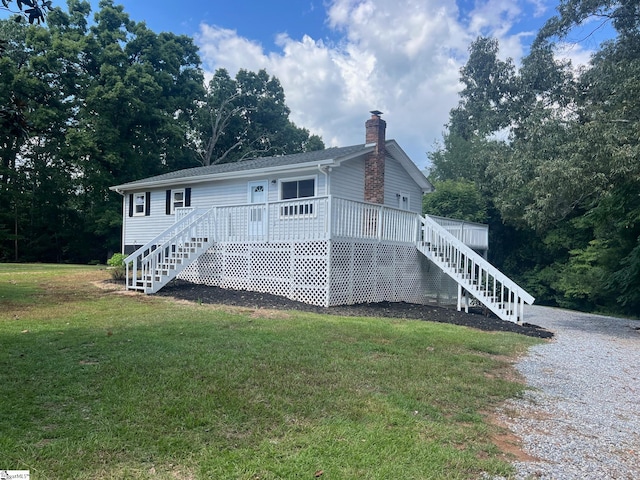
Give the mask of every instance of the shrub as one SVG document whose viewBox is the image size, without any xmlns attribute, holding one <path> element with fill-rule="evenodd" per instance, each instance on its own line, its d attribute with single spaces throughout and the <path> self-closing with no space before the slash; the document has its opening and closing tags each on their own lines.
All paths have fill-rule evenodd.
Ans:
<svg viewBox="0 0 640 480">
<path fill-rule="evenodd" d="M 126 274 L 126 270 L 124 261 L 126 257 L 123 253 L 115 253 L 107 262 L 111 276 L 114 281 L 124 281 Z"/>
</svg>

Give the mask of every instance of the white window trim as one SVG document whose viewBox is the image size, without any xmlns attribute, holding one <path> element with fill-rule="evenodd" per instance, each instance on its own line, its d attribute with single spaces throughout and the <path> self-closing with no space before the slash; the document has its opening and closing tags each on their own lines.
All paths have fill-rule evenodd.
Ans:
<svg viewBox="0 0 640 480">
<path fill-rule="evenodd" d="M 314 193 L 313 197 L 300 197 L 303 198 L 312 198 L 317 196 L 318 188 L 318 175 L 311 175 L 309 176 L 294 177 L 283 179 L 278 179 L 278 198 L 282 201 L 286 201 L 282 197 L 282 184 L 285 183 L 297 182 L 307 180 L 314 180 Z M 293 200 L 292 198 L 287 200 Z"/>
<path fill-rule="evenodd" d="M 186 190 L 187 189 L 184 188 L 180 189 L 172 189 L 171 192 L 171 205 L 170 203 L 171 210 L 171 214 L 175 214 L 176 208 L 183 208 L 185 207 L 186 197 Z M 182 207 L 176 207 L 176 198 L 175 198 L 177 193 L 182 193 Z"/>
<path fill-rule="evenodd" d="M 312 199 L 318 196 L 318 175 L 310 175 L 308 176 L 292 177 L 278 180 L 278 198 L 280 202 L 284 202 L 305 201 L 305 199 Z M 314 180 L 314 191 L 312 197 L 299 197 L 295 199 L 282 199 L 282 184 L 285 183 L 304 181 L 305 180 Z M 313 218 L 317 217 L 317 208 L 313 208 L 314 203 L 310 203 L 311 209 L 311 213 L 285 213 L 287 210 L 285 205 L 281 205 L 278 210 L 280 219 L 287 220 L 285 219 L 308 218 Z M 304 208 L 305 204 L 301 204 L 298 206 Z"/>
<path fill-rule="evenodd" d="M 146 212 L 146 192 L 139 193 L 133 193 L 133 216 L 145 216 Z M 137 206 L 141 204 L 143 209 L 139 212 L 138 211 Z M 142 201 L 140 204 L 137 199 L 141 199 Z"/>
</svg>

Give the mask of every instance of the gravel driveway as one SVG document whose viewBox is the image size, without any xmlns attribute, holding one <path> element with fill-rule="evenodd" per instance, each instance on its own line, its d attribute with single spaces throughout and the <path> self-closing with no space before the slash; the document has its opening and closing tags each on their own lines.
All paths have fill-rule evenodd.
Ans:
<svg viewBox="0 0 640 480">
<path fill-rule="evenodd" d="M 516 462 L 517 479 L 640 479 L 640 321 L 621 319 L 536 306 L 525 309 L 525 320 L 556 333 L 553 340 L 535 347 L 516 366 L 531 388 L 522 399 L 510 401 L 499 412 L 500 418 L 522 441 L 524 451 L 536 460 Z"/>
</svg>

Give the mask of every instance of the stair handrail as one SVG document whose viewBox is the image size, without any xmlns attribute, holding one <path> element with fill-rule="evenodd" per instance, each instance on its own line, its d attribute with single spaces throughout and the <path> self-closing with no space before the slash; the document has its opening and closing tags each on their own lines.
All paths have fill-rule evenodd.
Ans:
<svg viewBox="0 0 640 480">
<path fill-rule="evenodd" d="M 211 210 L 203 209 L 194 209 L 185 216 L 165 230 L 159 235 L 142 246 L 137 249 L 127 257 L 125 258 L 124 263 L 130 263 L 136 257 L 140 255 L 139 252 L 153 247 L 166 242 L 165 238 L 174 236 L 177 232 L 183 230 L 185 226 L 189 226 L 197 220 L 201 216 L 209 212 Z"/>
<path fill-rule="evenodd" d="M 125 258 L 124 262 L 126 267 L 126 277 L 127 287 L 135 287 L 135 284 L 138 279 L 138 270 L 141 269 L 140 275 L 142 279 L 148 272 L 149 268 L 144 268 L 146 263 L 151 262 L 153 258 L 152 254 L 156 253 L 167 246 L 176 238 L 186 231 L 193 225 L 203 218 L 208 217 L 215 207 L 208 209 L 195 209 L 187 215 L 172 225 L 172 226 Z M 209 238 L 210 242 L 214 239 Z M 209 232 L 210 238 L 212 232 Z"/>
<path fill-rule="evenodd" d="M 426 224 L 441 237 L 450 243 L 468 258 L 473 258 L 476 264 L 482 268 L 490 275 L 502 283 L 503 285 L 523 299 L 528 304 L 533 304 L 535 298 L 505 274 L 472 249 L 459 240 L 452 234 L 428 216 L 419 216 L 422 226 L 422 231 Z M 422 241 L 426 241 L 424 234 Z"/>
</svg>

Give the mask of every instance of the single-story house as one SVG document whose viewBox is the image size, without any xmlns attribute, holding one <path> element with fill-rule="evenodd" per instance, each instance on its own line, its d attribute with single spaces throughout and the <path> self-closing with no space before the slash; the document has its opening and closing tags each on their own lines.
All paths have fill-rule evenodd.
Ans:
<svg viewBox="0 0 640 480">
<path fill-rule="evenodd" d="M 480 303 L 504 320 L 522 321 L 523 305 L 535 299 L 485 260 L 488 243 L 488 229 L 485 225 L 422 215 L 422 197 L 434 188 L 395 140 L 386 140 L 386 123 L 376 110 L 366 124 L 366 143 L 297 154 L 258 158 L 244 161 L 186 169 L 111 187 L 123 196 L 122 248 L 127 257 L 127 288 L 154 294 L 175 277 L 206 285 L 271 293 L 314 305 L 327 306 L 385 301 L 427 304 L 448 304 L 467 309 L 471 301 Z"/>
</svg>

